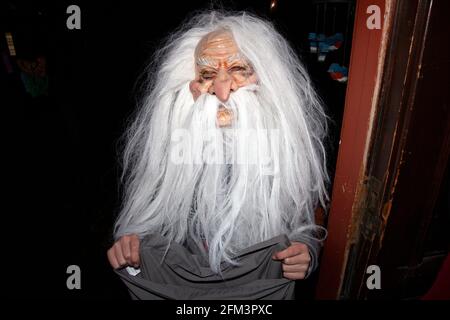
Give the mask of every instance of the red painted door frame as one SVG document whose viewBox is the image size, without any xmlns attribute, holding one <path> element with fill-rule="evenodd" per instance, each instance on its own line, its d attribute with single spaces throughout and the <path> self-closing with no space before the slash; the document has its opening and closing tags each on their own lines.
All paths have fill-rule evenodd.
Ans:
<svg viewBox="0 0 450 320">
<path fill-rule="evenodd" d="M 385 22 L 385 13 L 390 0 L 357 0 L 350 67 L 340 144 L 332 194 L 332 198 L 327 227 L 328 231 L 328 237 L 324 246 L 316 294 L 317 299 L 338 299 L 346 264 L 349 239 L 351 235 L 352 218 L 356 203 L 358 191 L 361 187 L 371 129 L 379 82 L 384 52 L 382 44 L 384 31 L 386 27 Z M 375 5 L 381 10 L 381 29 L 369 29 L 366 22 L 372 14 L 368 8 Z"/>
</svg>

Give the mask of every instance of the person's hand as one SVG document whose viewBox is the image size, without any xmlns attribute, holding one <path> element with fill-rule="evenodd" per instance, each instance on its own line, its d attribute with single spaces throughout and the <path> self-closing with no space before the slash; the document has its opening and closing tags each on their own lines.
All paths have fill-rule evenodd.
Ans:
<svg viewBox="0 0 450 320">
<path fill-rule="evenodd" d="M 127 266 L 138 267 L 140 263 L 139 250 L 139 239 L 137 235 L 132 234 L 123 236 L 117 241 L 114 244 L 107 252 L 108 259 L 111 265 L 114 269 L 118 269 Z"/>
<path fill-rule="evenodd" d="M 274 254 L 272 258 L 276 260 L 282 261 L 283 276 L 288 279 L 295 280 L 304 279 L 310 263 L 311 258 L 309 252 L 308 248 L 305 244 L 298 242 L 292 242 L 291 246 L 285 249 Z"/>
</svg>

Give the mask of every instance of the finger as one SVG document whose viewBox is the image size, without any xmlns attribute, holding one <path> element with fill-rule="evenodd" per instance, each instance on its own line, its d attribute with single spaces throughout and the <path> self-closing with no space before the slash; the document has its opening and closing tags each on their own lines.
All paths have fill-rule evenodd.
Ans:
<svg viewBox="0 0 450 320">
<path fill-rule="evenodd" d="M 292 272 L 306 272 L 308 268 L 308 265 L 306 264 L 302 264 L 290 265 L 282 264 L 282 268 L 283 272 L 291 273 Z"/>
<path fill-rule="evenodd" d="M 285 258 L 283 261 L 283 263 L 288 265 L 305 264 L 309 264 L 311 259 L 309 253 L 305 253 L 291 257 Z"/>
<path fill-rule="evenodd" d="M 140 265 L 139 246 L 139 238 L 136 236 L 132 236 L 132 237 L 130 240 L 131 261 L 131 263 L 134 267 L 138 267 Z"/>
<path fill-rule="evenodd" d="M 128 236 L 123 236 L 120 240 L 119 242 L 121 247 L 121 250 L 124 260 L 125 258 L 126 264 L 131 265 L 131 254 L 130 241 L 130 237 Z"/>
<path fill-rule="evenodd" d="M 277 260 L 282 260 L 292 256 L 298 255 L 304 252 L 306 247 L 306 245 L 299 243 L 289 246 L 287 249 L 277 252 L 274 256 L 274 259 Z"/>
<path fill-rule="evenodd" d="M 283 275 L 286 278 L 292 280 L 301 280 L 305 278 L 305 274 L 304 272 L 292 273 L 288 272 L 284 272 Z"/>
<path fill-rule="evenodd" d="M 109 262 L 114 269 L 118 269 L 119 268 L 119 264 L 115 256 L 114 246 L 107 251 L 107 255 Z"/>
<path fill-rule="evenodd" d="M 116 257 L 118 264 L 119 262 L 119 267 L 123 267 L 123 266 L 127 265 L 127 263 L 124 257 L 122 252 L 121 245 L 120 243 L 116 242 L 116 243 L 114 246 L 115 257 Z"/>
</svg>

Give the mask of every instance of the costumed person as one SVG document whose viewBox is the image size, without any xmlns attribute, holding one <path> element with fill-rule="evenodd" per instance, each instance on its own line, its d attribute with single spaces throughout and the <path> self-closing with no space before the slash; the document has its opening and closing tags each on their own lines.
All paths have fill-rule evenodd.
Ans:
<svg viewBox="0 0 450 320">
<path fill-rule="evenodd" d="M 173 34 L 156 54 L 150 67 L 147 91 L 134 121 L 128 129 L 123 157 L 125 198 L 115 226 L 115 244 L 107 251 L 109 262 L 129 288 L 134 299 L 292 299 L 295 280 L 303 279 L 316 269 L 319 249 L 324 236 L 324 229 L 315 223 L 315 210 L 320 207 L 324 208 L 328 199 L 326 189 L 328 179 L 323 141 L 326 134 L 326 115 L 304 67 L 288 43 L 269 22 L 247 13 L 208 12 L 195 15 L 180 30 Z"/>
</svg>

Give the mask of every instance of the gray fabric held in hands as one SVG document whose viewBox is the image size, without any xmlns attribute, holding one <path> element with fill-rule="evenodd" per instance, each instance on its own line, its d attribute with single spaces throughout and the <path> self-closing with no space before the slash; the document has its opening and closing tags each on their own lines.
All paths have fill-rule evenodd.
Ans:
<svg viewBox="0 0 450 320">
<path fill-rule="evenodd" d="M 128 288 L 133 299 L 157 300 L 162 299 L 189 300 L 218 300 L 239 299 L 254 300 L 262 299 L 277 300 L 294 299 L 294 293 L 295 281 L 283 278 L 281 262 L 272 259 L 273 253 L 284 249 L 291 245 L 287 235 L 281 235 L 242 250 L 236 256 L 240 266 L 232 266 L 223 264 L 221 276 L 212 271 L 203 255 L 194 253 L 193 246 L 184 246 L 177 243 L 172 243 L 167 251 L 168 239 L 158 235 L 149 235 L 142 239 L 140 252 L 141 258 L 140 273 L 135 276 L 130 275 L 124 268 L 116 271 Z"/>
</svg>

